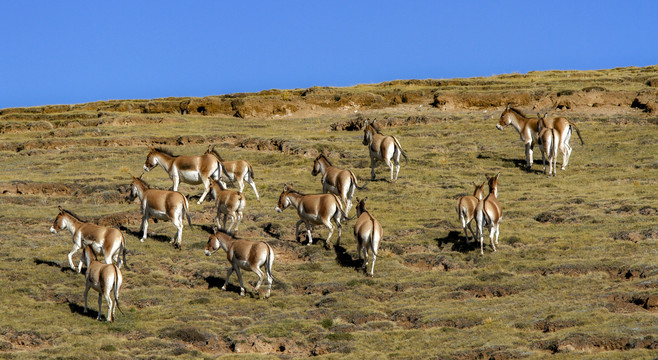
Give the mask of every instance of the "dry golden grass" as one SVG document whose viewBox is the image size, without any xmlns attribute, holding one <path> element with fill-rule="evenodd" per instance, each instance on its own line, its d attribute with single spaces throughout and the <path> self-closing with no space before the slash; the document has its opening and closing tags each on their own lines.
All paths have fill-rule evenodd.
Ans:
<svg viewBox="0 0 658 360">
<path fill-rule="evenodd" d="M 658 344 L 656 314 L 658 304 L 657 223 L 658 133 L 655 118 L 629 107 L 577 108 L 559 113 L 578 123 L 586 143 L 583 147 L 572 138 L 573 154 L 569 167 L 552 179 L 542 175 L 538 149 L 532 172 L 522 170 L 523 148 L 514 129 L 494 129 L 502 108 L 444 110 L 416 104 L 351 111 L 337 110 L 271 119 L 165 114 L 103 113 L 93 121 L 84 116 L 63 121 L 65 110 L 31 118 L 53 124 L 0 134 L 3 162 L 0 174 L 3 227 L 0 231 L 0 358 L 111 358 L 227 358 L 245 352 L 259 357 L 445 358 L 466 359 L 489 358 L 654 358 Z M 256 275 L 243 272 L 249 296 L 240 298 L 235 273 L 226 292 L 220 290 L 228 265 L 221 251 L 210 257 L 202 255 L 214 214 L 211 203 L 190 203 L 194 227 L 183 230 L 183 251 L 174 250 L 167 242 L 176 233 L 171 223 L 150 224 L 148 241 L 139 243 L 139 206 L 124 199 L 130 174 L 141 175 L 147 144 L 159 143 L 179 154 L 201 154 L 212 142 L 225 159 L 245 159 L 253 165 L 261 202 L 246 188 L 247 207 L 239 236 L 269 242 L 276 252 L 272 298 L 264 301 L 252 292 Z M 344 225 L 341 248 L 323 249 L 326 228 L 313 229 L 318 243 L 307 247 L 293 240 L 297 216 L 292 208 L 280 214 L 273 211 L 284 182 L 308 193 L 321 191 L 320 179 L 311 176 L 312 158 L 324 150 L 336 166 L 352 169 L 362 183 L 369 179 L 369 162 L 360 131 L 331 131 L 332 123 L 377 119 L 384 133 L 397 136 L 411 161 L 402 166 L 397 184 L 388 183 L 388 168 L 378 166 L 376 179 L 356 196 L 368 196 L 369 209 L 383 224 L 385 235 L 372 279 L 359 270 L 351 222 Z M 129 269 L 123 269 L 124 283 L 120 299 L 123 312 L 112 325 L 96 321 L 96 293 L 89 294 L 90 314 L 82 314 L 84 277 L 67 269 L 70 235 L 48 233 L 59 204 L 88 219 L 120 223 L 127 240 Z M 465 242 L 455 211 L 456 198 L 472 190 L 470 183 L 501 170 L 499 198 L 504 210 L 499 251 L 493 254 L 487 240 L 484 257 L 479 254 L 479 244 Z M 553 72 L 454 80 L 465 85 L 488 82 L 501 89 L 527 86 L 528 77 L 563 84 L 577 77 L 578 87 L 597 86 L 603 79 L 614 78 L 619 89 L 634 89 L 643 84 L 623 80 L 631 74 L 656 77 L 655 67 L 647 74 L 636 68 L 581 73 Z M 172 186 L 164 171 L 157 168 L 143 176 L 156 187 Z M 182 193 L 199 196 L 202 188 L 183 184 Z M 399 89 L 410 90 L 422 85 L 393 82 Z M 296 93 L 269 91 L 281 99 Z M 371 91 L 368 84 L 353 91 Z M 352 89 L 322 89 L 347 93 Z"/>
</svg>

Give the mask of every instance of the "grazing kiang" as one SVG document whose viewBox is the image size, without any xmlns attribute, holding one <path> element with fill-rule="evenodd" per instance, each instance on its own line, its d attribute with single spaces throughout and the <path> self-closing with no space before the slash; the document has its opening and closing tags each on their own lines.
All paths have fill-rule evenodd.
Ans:
<svg viewBox="0 0 658 360">
<path fill-rule="evenodd" d="M 221 248 L 226 252 L 227 258 L 231 266 L 227 271 L 225 282 L 221 289 L 226 290 L 229 279 L 234 270 L 237 274 L 240 286 L 240 295 L 244 297 L 245 293 L 241 271 L 241 269 L 254 272 L 259 278 L 254 290 L 258 292 L 263 280 L 263 272 L 260 267 L 264 267 L 267 278 L 267 289 L 264 298 L 269 298 L 272 284 L 272 267 L 274 260 L 274 253 L 270 245 L 263 241 L 254 241 L 243 239 L 239 239 L 222 232 L 217 232 L 210 236 L 205 249 L 205 253 L 208 257 Z"/>
<path fill-rule="evenodd" d="M 534 145 L 537 141 L 539 133 L 538 122 L 538 118 L 533 118 L 525 116 L 521 111 L 511 107 L 509 103 L 502 113 L 496 126 L 497 129 L 502 130 L 508 125 L 512 125 L 518 132 L 525 147 L 526 167 L 529 171 L 532 166 L 533 162 L 533 149 Z M 569 144 L 572 129 L 575 129 L 582 144 L 584 144 L 579 130 L 574 123 L 569 121 L 562 117 L 546 119 L 546 127 L 552 128 L 556 129 L 560 138 L 559 147 L 563 153 L 563 159 L 562 170 L 566 169 L 571 153 L 571 148 Z"/>
<path fill-rule="evenodd" d="M 118 297 L 123 280 L 121 270 L 115 264 L 105 264 L 98 261 L 94 252 L 90 245 L 84 247 L 81 257 L 81 261 L 85 263 L 87 268 L 86 273 L 86 282 L 84 294 L 85 303 L 84 304 L 84 313 L 87 313 L 88 305 L 87 300 L 89 288 L 92 288 L 99 293 L 98 302 L 98 313 L 97 320 L 101 320 L 102 312 L 102 300 L 104 296 L 109 307 L 106 318 L 108 322 L 113 322 L 115 318 L 115 313 L 117 308 L 120 310 Z"/>
<path fill-rule="evenodd" d="M 408 159 L 399 142 L 396 137 L 383 135 L 375 126 L 375 120 L 371 124 L 366 119 L 363 126 L 364 132 L 363 145 L 368 146 L 370 158 L 371 176 L 375 180 L 375 167 L 376 161 L 383 161 L 390 169 L 390 176 L 391 182 L 397 181 L 400 165 L 400 154 L 404 157 L 406 163 L 408 163 Z"/>
<path fill-rule="evenodd" d="M 460 197 L 458 200 L 456 209 L 465 234 L 466 240 L 468 242 L 470 241 L 468 236 L 467 227 L 470 231 L 475 241 L 476 236 L 471 227 L 471 223 L 475 216 L 475 212 L 478 202 L 483 199 L 485 182 L 479 185 L 473 182 L 474 190 L 473 195 L 468 195 Z"/>
<path fill-rule="evenodd" d="M 348 170 L 344 170 L 334 166 L 331 163 L 324 154 L 320 154 L 315 158 L 312 173 L 313 177 L 321 173 L 321 181 L 323 189 L 323 193 L 331 193 L 339 196 L 345 205 L 345 213 L 349 214 L 352 204 L 352 200 L 356 189 L 362 190 L 366 186 L 359 187 L 356 177 L 352 171 Z"/>
<path fill-rule="evenodd" d="M 110 228 L 82 221 L 77 215 L 59 206 L 59 211 L 49 231 L 56 234 L 60 230 L 67 229 L 72 235 L 73 247 L 71 252 L 67 255 L 71 269 L 76 270 L 73 263 L 72 256 L 88 242 L 96 252 L 103 254 L 105 263 L 110 265 L 113 261 L 120 266 L 126 262 L 125 257 L 126 253 L 125 244 L 125 239 L 120 230 L 114 228 Z M 78 265 L 77 272 L 81 272 L 83 262 L 81 260 Z M 123 255 L 123 259 L 119 256 Z"/>
<path fill-rule="evenodd" d="M 333 194 L 302 194 L 286 184 L 280 196 L 275 211 L 280 212 L 292 205 L 296 208 L 300 220 L 296 223 L 295 239 L 298 239 L 299 231 L 299 227 L 303 222 L 306 226 L 307 230 L 308 245 L 312 245 L 311 225 L 324 225 L 330 230 L 324 246 L 329 247 L 329 241 L 334 230 L 331 221 L 333 220 L 338 230 L 338 237 L 336 241 L 336 245 L 340 244 L 342 230 L 341 221 L 346 218 L 342 205 L 338 197 Z"/>
<path fill-rule="evenodd" d="M 477 237 L 479 238 L 481 246 L 481 253 L 483 256 L 483 228 L 488 225 L 490 239 L 493 251 L 496 251 L 496 245 L 498 244 L 499 232 L 499 225 L 503 215 L 502 208 L 497 198 L 498 194 L 498 180 L 500 173 L 492 177 L 486 176 L 489 188 L 489 194 L 482 200 L 478 202 L 475 213 L 475 218 L 477 226 Z M 494 242 L 494 236 L 495 238 L 495 245 Z"/>
<path fill-rule="evenodd" d="M 212 155 L 221 163 L 224 175 L 228 180 L 229 182 L 233 182 L 237 181 L 239 190 L 240 192 L 244 192 L 244 182 L 246 181 L 252 188 L 256 196 L 258 201 L 261 201 L 254 180 L 254 173 L 251 165 L 247 161 L 241 160 L 227 161 L 223 160 L 219 153 L 215 150 L 215 146 L 213 146 L 206 151 L 206 155 Z"/>
<path fill-rule="evenodd" d="M 549 167 L 548 175 L 556 176 L 556 172 L 557 164 L 556 166 L 558 151 L 558 147 L 560 143 L 560 136 L 558 131 L 553 128 L 546 127 L 545 122 L 545 117 L 543 117 L 538 112 L 538 128 L 539 132 L 538 141 L 542 154 L 543 171 L 546 175 L 546 162 L 548 159 Z"/>
<path fill-rule="evenodd" d="M 374 276 L 374 267 L 377 256 L 378 247 L 383 236 L 383 230 L 378 220 L 374 218 L 366 208 L 367 197 L 361 200 L 357 199 L 356 211 L 358 217 L 354 227 L 354 233 L 357 244 L 357 251 L 360 259 L 364 259 L 363 266 L 364 270 L 371 276 Z M 370 270 L 368 273 L 367 266 L 369 259 L 369 253 L 370 255 Z"/>
<path fill-rule="evenodd" d="M 238 191 L 228 190 L 226 185 L 221 178 L 218 182 L 214 180 L 211 186 L 211 195 L 216 201 L 217 216 L 214 219 L 219 229 L 224 229 L 229 233 L 235 224 L 235 230 L 236 232 L 243 217 L 243 213 L 246 203 L 243 193 Z M 230 227 L 226 228 L 227 217 L 231 217 L 231 222 Z M 223 225 L 220 227 L 220 216 L 223 216 Z"/>
<path fill-rule="evenodd" d="M 184 195 L 177 191 L 173 191 L 152 189 L 143 179 L 132 176 L 132 181 L 130 185 L 130 193 L 129 198 L 132 202 L 137 196 L 140 201 L 140 207 L 142 214 L 142 222 L 140 231 L 144 231 L 140 241 L 142 242 L 147 238 L 148 222 L 149 218 L 153 218 L 157 220 L 166 220 L 171 221 L 177 230 L 175 237 L 170 241 L 182 249 L 182 246 L 183 216 L 187 217 L 188 223 L 191 227 L 192 225 L 189 213 L 189 205 L 187 200 Z"/>
<path fill-rule="evenodd" d="M 220 162 L 212 154 L 206 154 L 199 156 L 176 156 L 167 150 L 150 147 L 145 163 L 143 167 L 147 172 L 159 165 L 166 171 L 173 182 L 172 190 L 177 192 L 180 182 L 195 185 L 204 184 L 204 191 L 196 204 L 201 204 L 210 190 L 210 178 L 218 180 L 222 170 Z"/>
</svg>

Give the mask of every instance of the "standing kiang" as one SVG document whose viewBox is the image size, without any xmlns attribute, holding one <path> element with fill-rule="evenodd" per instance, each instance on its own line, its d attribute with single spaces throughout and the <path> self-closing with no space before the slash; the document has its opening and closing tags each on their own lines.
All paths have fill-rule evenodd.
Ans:
<svg viewBox="0 0 658 360">
<path fill-rule="evenodd" d="M 172 190 L 177 192 L 180 182 L 195 185 L 204 184 L 204 191 L 196 204 L 201 204 L 210 190 L 210 178 L 218 180 L 222 170 L 221 164 L 216 157 L 210 154 L 206 154 L 199 156 L 177 156 L 168 151 L 163 149 L 150 147 L 148 154 L 143 167 L 147 172 L 159 165 L 166 171 L 173 183 Z"/>
<path fill-rule="evenodd" d="M 172 239 L 170 243 L 174 243 L 180 249 L 182 249 L 183 216 L 187 217 L 188 223 L 191 227 L 192 225 L 189 213 L 189 206 L 186 197 L 178 191 L 172 191 L 155 189 L 151 189 L 148 183 L 140 178 L 132 177 L 132 181 L 130 185 L 130 193 L 129 200 L 132 201 L 138 197 L 140 201 L 140 207 L 142 215 L 142 223 L 140 231 L 144 232 L 139 242 L 143 242 L 147 237 L 148 223 L 149 218 L 171 221 L 177 229 L 176 235 Z"/>
<path fill-rule="evenodd" d="M 496 126 L 497 129 L 502 130 L 509 125 L 512 125 L 518 132 L 525 147 L 526 169 L 530 170 L 533 163 L 533 149 L 539 135 L 538 118 L 527 117 L 519 110 L 511 107 L 509 103 L 502 113 Z M 557 131 L 560 138 L 559 147 L 563 155 L 562 170 L 565 170 L 570 158 L 572 149 L 569 143 L 571 137 L 572 129 L 575 129 L 582 144 L 584 145 L 580 132 L 574 123 L 562 117 L 546 118 L 545 123 L 547 128 L 553 128 Z"/>
<path fill-rule="evenodd" d="M 88 244 L 83 249 L 80 261 L 85 263 L 87 267 L 84 296 L 85 301 L 84 308 L 84 313 L 87 313 L 88 306 L 87 299 L 89 289 L 92 288 L 99 293 L 98 302 L 98 313 L 97 320 L 101 320 L 102 314 L 102 298 L 105 297 L 108 307 L 107 317 L 106 318 L 108 322 L 113 322 L 115 318 L 116 307 L 120 310 L 118 298 L 123 279 L 120 269 L 115 264 L 104 264 L 98 261 L 94 252 Z"/>
<path fill-rule="evenodd" d="M 498 196 L 498 180 L 500 173 L 492 177 L 486 176 L 489 188 L 489 193 L 486 198 L 478 202 L 475 213 L 475 218 L 477 226 L 477 237 L 479 238 L 481 246 L 481 253 L 483 256 L 483 229 L 486 225 L 489 229 L 489 235 L 493 251 L 495 252 L 499 236 L 499 226 L 503 215 L 502 208 L 497 198 Z"/>
<path fill-rule="evenodd" d="M 401 154 L 405 159 L 405 163 L 409 163 L 405 153 L 402 149 L 398 139 L 392 136 L 383 135 L 375 125 L 375 120 L 371 124 L 366 119 L 363 126 L 364 132 L 363 145 L 368 146 L 370 158 L 371 176 L 374 181 L 375 173 L 374 169 L 377 161 L 383 161 L 390 169 L 390 178 L 391 182 L 397 182 L 400 165 L 399 159 Z"/>
<path fill-rule="evenodd" d="M 215 145 L 209 147 L 205 154 L 214 156 L 221 164 L 223 173 L 229 182 L 233 182 L 237 181 L 240 193 L 244 193 L 244 182 L 247 182 L 252 188 L 259 202 L 261 200 L 254 181 L 254 174 L 252 166 L 246 160 L 241 160 L 225 161 L 215 149 Z"/>
<path fill-rule="evenodd" d="M 377 219 L 374 218 L 366 208 L 367 197 L 361 200 L 357 199 L 356 211 L 358 217 L 354 227 L 354 233 L 357 244 L 357 252 L 360 258 L 364 259 L 363 262 L 363 268 L 369 276 L 374 276 L 374 267 L 380 242 L 383 236 L 383 230 L 381 225 Z M 370 258 L 370 271 L 367 270 L 367 266 Z"/>
<path fill-rule="evenodd" d="M 104 262 L 111 265 L 112 261 L 120 266 L 127 261 L 125 259 L 126 252 L 125 243 L 125 239 L 120 230 L 113 228 L 109 228 L 91 223 L 82 221 L 79 217 L 70 211 L 66 210 L 59 206 L 59 211 L 49 231 L 56 234 L 60 230 L 67 229 L 72 235 L 73 246 L 72 250 L 68 255 L 68 260 L 71 268 L 75 271 L 72 256 L 80 249 L 88 243 L 93 247 L 94 251 L 101 253 L 104 257 Z M 83 262 L 81 260 L 78 265 L 77 272 L 81 272 Z M 119 256 L 122 255 L 123 259 Z"/>
<path fill-rule="evenodd" d="M 313 177 L 321 173 L 321 182 L 323 189 L 323 193 L 331 193 L 340 197 L 346 207 L 345 213 L 349 214 L 352 204 L 352 200 L 356 189 L 363 190 L 367 184 L 362 187 L 359 186 L 356 177 L 352 171 L 348 170 L 344 170 L 334 166 L 331 163 L 324 154 L 320 154 L 315 158 L 312 173 Z"/>
</svg>

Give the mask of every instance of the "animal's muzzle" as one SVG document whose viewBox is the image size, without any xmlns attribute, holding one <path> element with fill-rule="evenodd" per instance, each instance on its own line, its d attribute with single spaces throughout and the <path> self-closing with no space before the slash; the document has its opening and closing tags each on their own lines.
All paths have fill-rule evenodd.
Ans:
<svg viewBox="0 0 658 360">
<path fill-rule="evenodd" d="M 496 127 L 498 130 L 502 130 L 505 128 L 501 126 L 502 125 L 497 124 Z"/>
<path fill-rule="evenodd" d="M 275 207 L 275 211 L 280 213 L 283 211 L 278 207 L 279 206 Z"/>
<path fill-rule="evenodd" d="M 151 171 L 150 170 L 150 168 L 145 165 L 144 164 L 143 169 L 147 172 Z"/>
<path fill-rule="evenodd" d="M 51 226 L 50 231 L 51 233 L 56 234 L 57 234 L 57 230 L 55 228 Z"/>
<path fill-rule="evenodd" d="M 208 251 L 209 250 L 204 250 L 205 255 L 208 256 L 212 255 L 212 252 Z"/>
</svg>

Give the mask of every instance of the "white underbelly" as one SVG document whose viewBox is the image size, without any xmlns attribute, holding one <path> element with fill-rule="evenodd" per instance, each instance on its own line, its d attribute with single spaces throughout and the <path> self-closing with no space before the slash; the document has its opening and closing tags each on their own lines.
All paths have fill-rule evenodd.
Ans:
<svg viewBox="0 0 658 360">
<path fill-rule="evenodd" d="M 200 175 L 198 171 L 179 171 L 179 176 L 182 182 L 189 184 L 198 184 L 202 183 L 202 180 Z"/>
<path fill-rule="evenodd" d="M 152 218 L 160 220 L 169 220 L 169 218 L 166 212 L 152 209 L 149 209 L 149 217 Z"/>
</svg>

